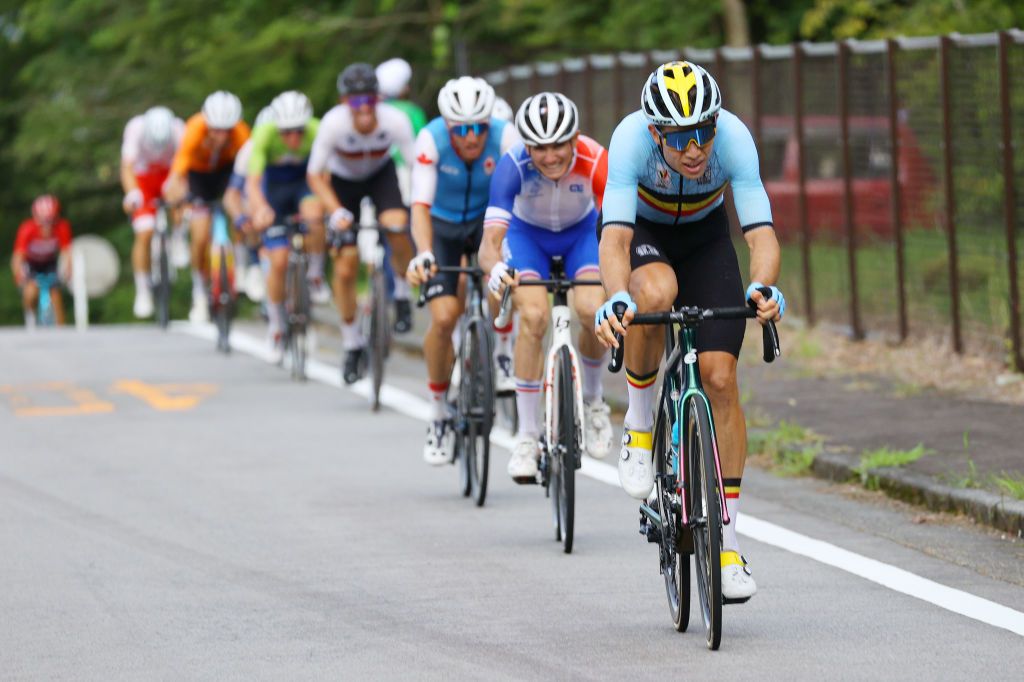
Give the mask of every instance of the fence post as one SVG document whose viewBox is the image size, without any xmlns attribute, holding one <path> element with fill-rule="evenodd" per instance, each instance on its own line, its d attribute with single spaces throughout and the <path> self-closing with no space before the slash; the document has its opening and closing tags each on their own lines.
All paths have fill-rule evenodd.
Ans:
<svg viewBox="0 0 1024 682">
<path fill-rule="evenodd" d="M 1012 345 L 1012 365 L 1017 372 L 1024 372 L 1024 355 L 1021 348 L 1020 305 L 1018 283 L 1018 262 L 1016 238 L 1016 212 L 1014 154 L 1012 134 L 1011 83 L 1009 67 L 1010 34 L 1002 30 L 999 34 L 998 58 L 999 62 L 998 71 L 1002 126 L 1002 153 L 1004 184 L 1004 214 L 1007 244 L 1007 259 L 1009 279 L 1009 300 L 1010 334 Z"/>
<path fill-rule="evenodd" d="M 590 57 L 586 56 L 584 59 L 584 65 L 581 75 L 583 82 L 583 114 L 581 114 L 581 123 L 586 122 L 581 127 L 590 134 L 593 134 L 594 126 L 593 95 L 593 85 L 592 81 L 593 73 Z"/>
<path fill-rule="evenodd" d="M 849 65 L 850 45 L 845 41 L 838 41 L 837 49 L 839 81 L 838 85 L 844 194 L 844 222 L 847 246 L 847 260 L 850 289 L 850 322 L 854 339 L 861 340 L 865 336 L 860 315 L 856 261 L 856 235 L 854 223 L 854 211 L 852 187 L 852 165 L 850 149 L 849 120 Z"/>
<path fill-rule="evenodd" d="M 942 109 L 943 137 L 944 191 L 945 197 L 945 227 L 947 235 L 951 304 L 952 340 L 955 353 L 963 354 L 963 346 L 960 309 L 958 257 L 955 224 L 955 206 L 953 168 L 953 151 L 950 90 L 949 85 L 949 75 L 950 49 L 953 41 L 949 35 L 940 37 L 940 93 Z"/>
<path fill-rule="evenodd" d="M 624 111 L 625 107 L 622 79 L 623 73 L 623 67 L 621 58 L 619 54 L 613 53 L 613 64 L 611 72 L 612 84 L 612 96 L 614 104 L 613 110 L 614 114 L 612 129 L 625 115 Z"/>
<path fill-rule="evenodd" d="M 888 39 L 886 43 L 888 92 L 889 96 L 889 118 L 891 161 L 890 177 L 891 187 L 891 208 L 895 245 L 899 330 L 899 338 L 901 342 L 907 339 L 909 332 L 907 312 L 904 238 L 902 220 L 902 199 L 900 181 L 900 143 L 898 110 L 899 106 L 896 82 L 896 60 L 895 56 L 897 45 L 895 39 Z"/>
<path fill-rule="evenodd" d="M 755 144 L 760 144 L 762 137 L 762 115 L 761 92 L 761 52 L 760 45 L 752 45 L 752 51 L 751 68 L 752 105 L 753 133 Z"/>
<path fill-rule="evenodd" d="M 810 246 L 812 237 L 807 212 L 806 179 L 806 155 L 803 118 L 803 50 L 800 42 L 793 43 L 794 55 L 793 63 L 795 131 L 797 140 L 798 212 L 800 222 L 803 293 L 808 324 L 813 325 L 815 321 L 811 272 Z"/>
<path fill-rule="evenodd" d="M 558 61 L 558 70 L 556 76 L 556 87 L 558 92 L 565 94 L 567 85 L 566 70 L 564 61 Z"/>
</svg>

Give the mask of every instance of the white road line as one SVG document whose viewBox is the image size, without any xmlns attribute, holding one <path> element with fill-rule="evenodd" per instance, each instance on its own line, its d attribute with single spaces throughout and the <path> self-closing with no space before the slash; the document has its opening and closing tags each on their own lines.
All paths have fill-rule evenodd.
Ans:
<svg viewBox="0 0 1024 682">
<path fill-rule="evenodd" d="M 863 556 L 834 545 L 787 529 L 744 513 L 743 528 L 736 531 L 754 540 L 800 555 L 958 614 L 1024 636 L 1024 613 L 966 592 L 943 585 L 892 565 Z M 426 400 L 393 386 L 383 385 L 380 399 L 385 406 L 422 421 L 429 420 L 430 406 Z M 606 484 L 619 487 L 617 469 L 610 465 L 585 457 L 580 473 Z M 243 332 L 233 331 L 230 338 L 233 348 L 265 360 L 270 357 L 265 343 Z M 336 387 L 342 387 L 339 368 L 316 360 L 307 362 L 307 374 L 310 379 Z M 213 341 L 217 332 L 212 325 L 194 325 L 187 323 L 173 323 L 173 330 Z M 490 440 L 497 446 L 511 450 L 513 443 L 512 437 L 507 431 L 495 430 Z M 369 381 L 363 380 L 348 388 L 365 397 L 369 395 Z"/>
</svg>

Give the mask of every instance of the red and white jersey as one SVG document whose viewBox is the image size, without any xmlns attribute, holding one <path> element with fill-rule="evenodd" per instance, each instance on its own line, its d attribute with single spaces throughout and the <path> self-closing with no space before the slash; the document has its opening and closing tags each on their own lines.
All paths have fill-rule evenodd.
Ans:
<svg viewBox="0 0 1024 682">
<path fill-rule="evenodd" d="M 316 174 L 328 170 L 334 175 L 345 180 L 360 181 L 371 177 L 391 160 L 390 151 L 393 145 L 397 146 L 404 159 L 415 159 L 413 127 L 408 116 L 398 109 L 386 103 L 378 103 L 376 107 L 377 127 L 366 136 L 355 129 L 350 106 L 343 104 L 336 105 L 322 119 L 311 152 L 307 168 L 309 173 Z"/>
<path fill-rule="evenodd" d="M 29 263 L 35 266 L 43 266 L 48 265 L 56 261 L 61 251 L 71 246 L 72 236 L 70 224 L 66 219 L 60 218 L 53 227 L 49 235 L 45 235 L 42 227 L 33 219 L 29 218 L 20 224 L 15 240 L 14 253 L 19 254 Z"/>
<path fill-rule="evenodd" d="M 130 163 L 136 175 L 143 175 L 163 170 L 169 169 L 178 147 L 184 134 L 185 124 L 180 118 L 175 118 L 173 143 L 162 149 L 149 149 L 144 142 L 144 115 L 137 115 L 130 120 L 124 130 L 121 155 L 122 161 Z"/>
</svg>

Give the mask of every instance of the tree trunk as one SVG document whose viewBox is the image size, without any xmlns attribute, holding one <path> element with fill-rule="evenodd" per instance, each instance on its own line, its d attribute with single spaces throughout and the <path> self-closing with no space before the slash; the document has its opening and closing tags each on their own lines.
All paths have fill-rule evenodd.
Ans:
<svg viewBox="0 0 1024 682">
<path fill-rule="evenodd" d="M 744 0 L 722 0 L 723 14 L 725 33 L 725 44 L 732 47 L 744 47 L 750 45 L 750 34 L 747 10 Z"/>
</svg>

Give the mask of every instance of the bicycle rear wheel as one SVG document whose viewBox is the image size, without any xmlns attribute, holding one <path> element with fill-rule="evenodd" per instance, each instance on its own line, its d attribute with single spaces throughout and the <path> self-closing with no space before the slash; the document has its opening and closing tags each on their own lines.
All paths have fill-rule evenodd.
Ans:
<svg viewBox="0 0 1024 682">
<path fill-rule="evenodd" d="M 564 553 L 571 553 L 574 539 L 575 494 L 575 472 L 579 454 L 579 445 L 572 361 L 569 349 L 562 347 L 559 353 L 556 371 L 556 390 L 555 399 L 557 414 L 556 430 L 558 440 L 551 458 L 557 490 L 555 512 L 558 518 L 557 523 L 561 530 Z"/>
<path fill-rule="evenodd" d="M 698 593 L 708 649 L 717 650 L 721 640 L 721 620 L 723 603 L 721 581 L 721 539 L 722 535 L 721 502 L 716 474 L 714 437 L 712 432 L 710 410 L 703 397 L 695 396 L 688 401 L 686 407 L 687 433 L 687 452 L 691 474 L 687 482 L 687 488 L 690 498 L 690 522 L 693 530 L 694 554 Z"/>
<path fill-rule="evenodd" d="M 167 251 L 168 247 L 168 239 L 166 229 L 157 232 L 158 247 L 159 251 L 157 269 L 158 280 L 155 289 L 156 309 L 158 325 L 163 329 L 168 328 L 170 313 L 170 274 L 169 259 Z"/>
<path fill-rule="evenodd" d="M 388 349 L 390 326 L 388 316 L 388 301 L 384 268 L 374 268 L 371 280 L 371 294 L 372 298 L 370 316 L 370 337 L 368 346 L 370 358 L 371 384 L 370 402 L 373 410 L 378 411 L 380 407 L 380 393 L 383 382 L 384 364 Z"/>
<path fill-rule="evenodd" d="M 464 494 L 473 496 L 477 506 L 483 506 L 486 498 L 489 466 L 490 432 L 493 424 L 494 410 L 493 380 L 491 358 L 492 354 L 491 339 L 483 320 L 474 320 L 467 326 L 464 346 L 466 353 L 460 389 L 461 403 L 459 407 L 460 414 L 466 424 L 462 453 L 468 486 Z"/>
<path fill-rule="evenodd" d="M 292 379 L 305 382 L 306 377 L 305 368 L 307 353 L 307 329 L 310 305 L 308 285 L 305 275 L 306 270 L 302 259 L 293 259 L 289 261 L 286 279 L 287 324 L 286 341 L 290 354 Z"/>
<path fill-rule="evenodd" d="M 673 405 L 668 397 L 668 378 L 661 388 L 658 402 L 659 410 L 656 417 L 653 435 L 653 456 L 655 467 L 658 512 L 661 522 L 659 549 L 660 569 L 664 578 L 668 603 L 673 624 L 677 631 L 684 632 L 688 628 L 690 605 L 690 569 L 689 554 L 680 547 L 681 527 L 681 499 L 678 491 L 679 483 L 672 463 L 676 455 L 672 446 Z"/>
</svg>

